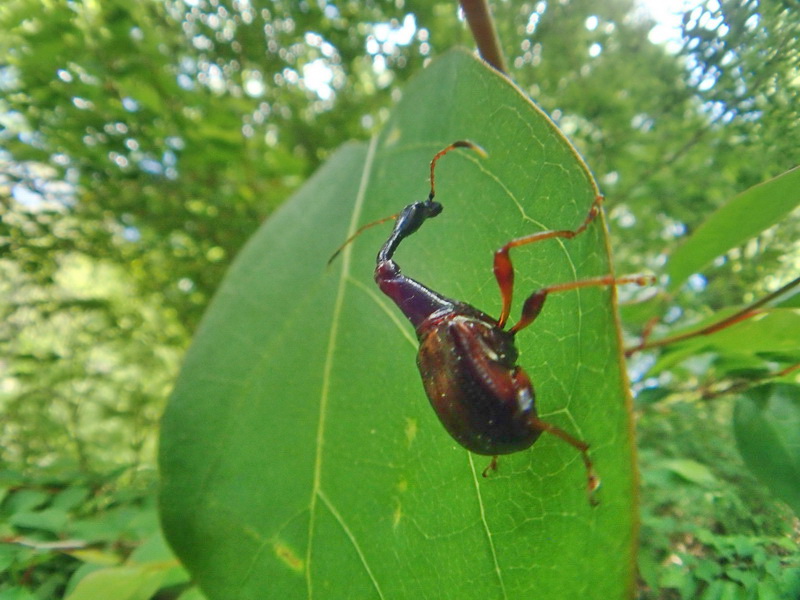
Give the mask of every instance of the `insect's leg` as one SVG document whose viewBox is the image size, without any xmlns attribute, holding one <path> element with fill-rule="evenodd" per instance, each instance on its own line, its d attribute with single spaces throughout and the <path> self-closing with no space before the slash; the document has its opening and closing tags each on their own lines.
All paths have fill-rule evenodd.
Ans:
<svg viewBox="0 0 800 600">
<path fill-rule="evenodd" d="M 588 226 L 599 214 L 603 196 L 597 195 L 583 223 L 576 230 L 559 230 L 539 232 L 511 240 L 495 252 L 494 259 L 494 274 L 501 292 L 502 304 L 501 314 L 498 320 L 498 326 L 502 328 L 505 324 L 509 316 L 513 291 L 514 272 L 509 253 L 510 249 L 516 247 L 554 238 L 563 238 L 570 239 L 585 231 Z"/>
<path fill-rule="evenodd" d="M 531 294 L 524 303 L 520 320 L 514 326 L 509 329 L 510 333 L 514 334 L 532 323 L 538 316 L 549 293 L 565 291 L 586 287 L 600 286 L 601 287 L 631 283 L 639 285 L 648 285 L 654 283 L 655 277 L 648 275 L 633 275 L 616 277 L 609 275 L 599 277 L 558 284 L 539 289 Z"/>
<path fill-rule="evenodd" d="M 589 444 L 575 438 L 563 430 L 553 425 L 534 416 L 531 416 L 529 421 L 532 428 L 539 431 L 543 431 L 556 436 L 576 448 L 581 454 L 585 467 L 587 475 L 587 489 L 590 501 L 593 505 L 597 503 L 592 493 L 600 486 L 600 481 L 595 474 L 593 464 L 588 454 Z"/>
<path fill-rule="evenodd" d="M 490 471 L 496 471 L 497 469 L 498 456 L 496 455 L 492 457 L 491 461 L 487 467 L 483 470 L 482 475 L 485 479 L 488 475 Z"/>
</svg>

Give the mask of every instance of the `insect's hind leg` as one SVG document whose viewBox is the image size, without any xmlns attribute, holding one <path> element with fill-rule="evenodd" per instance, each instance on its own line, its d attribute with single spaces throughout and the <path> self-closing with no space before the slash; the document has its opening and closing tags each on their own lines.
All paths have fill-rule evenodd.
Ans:
<svg viewBox="0 0 800 600">
<path fill-rule="evenodd" d="M 482 471 L 482 475 L 485 479 L 489 476 L 489 472 L 497 470 L 498 459 L 498 455 L 494 455 L 487 467 Z"/>
<path fill-rule="evenodd" d="M 584 463 L 587 475 L 587 491 L 589 495 L 589 500 L 591 504 L 596 505 L 597 503 L 593 495 L 594 491 L 600 486 L 600 481 L 595 474 L 593 463 L 588 453 L 589 448 L 588 444 L 572 436 L 565 431 L 551 424 L 536 417 L 531 417 L 529 422 L 531 427 L 536 430 L 549 433 L 559 438 L 572 446 L 580 452 Z"/>
</svg>

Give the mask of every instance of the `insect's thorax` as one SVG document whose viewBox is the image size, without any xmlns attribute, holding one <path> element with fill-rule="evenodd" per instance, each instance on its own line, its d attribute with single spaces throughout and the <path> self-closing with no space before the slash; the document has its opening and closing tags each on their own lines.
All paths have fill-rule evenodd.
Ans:
<svg viewBox="0 0 800 600">
<path fill-rule="evenodd" d="M 416 333 L 421 345 L 425 343 L 425 339 L 432 334 L 439 335 L 443 333 L 442 329 L 450 331 L 444 337 L 452 337 L 456 340 L 469 337 L 474 339 L 483 354 L 489 359 L 508 368 L 512 368 L 516 365 L 518 354 L 515 344 L 513 335 L 497 327 L 497 321 L 481 311 L 466 303 L 451 301 L 452 305 L 433 314 L 416 328 Z M 461 348 L 466 351 L 471 348 Z"/>
</svg>

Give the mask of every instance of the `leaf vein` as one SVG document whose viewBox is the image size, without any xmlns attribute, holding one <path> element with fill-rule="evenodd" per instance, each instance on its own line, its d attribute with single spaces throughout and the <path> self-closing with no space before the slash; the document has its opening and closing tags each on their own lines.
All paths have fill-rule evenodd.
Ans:
<svg viewBox="0 0 800 600">
<path fill-rule="evenodd" d="M 323 370 L 318 423 L 317 429 L 312 489 L 309 506 L 310 511 L 306 560 L 306 581 L 309 600 L 313 597 L 313 591 L 311 571 L 311 558 L 313 550 L 313 534 L 315 525 L 316 503 L 320 490 L 326 414 L 330 390 L 333 361 L 346 288 L 346 281 L 349 276 L 351 260 L 351 248 L 347 247 L 342 253 L 342 268 L 331 321 L 331 325 Z M 348 236 L 355 232 L 365 199 L 369 177 L 377 146 L 377 137 L 373 137 L 367 152 L 348 230 Z"/>
<path fill-rule="evenodd" d="M 375 588 L 379 596 L 382 600 L 385 598 L 381 590 L 380 586 L 371 569 L 361 548 L 358 543 L 354 534 L 347 524 L 342 516 L 336 509 L 330 500 L 321 489 L 317 494 L 342 528 L 344 532 L 352 544 L 359 558 Z"/>
<path fill-rule="evenodd" d="M 467 455 L 474 482 L 480 515 L 491 553 L 495 570 L 497 575 L 503 600 L 508 598 L 497 555 L 492 534 L 486 519 L 485 506 L 482 500 L 482 497 L 472 454 L 468 452 Z"/>
</svg>

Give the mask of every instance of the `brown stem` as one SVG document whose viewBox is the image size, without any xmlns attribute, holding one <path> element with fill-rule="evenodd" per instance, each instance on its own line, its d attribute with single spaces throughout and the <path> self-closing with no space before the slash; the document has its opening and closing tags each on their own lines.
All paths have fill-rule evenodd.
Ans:
<svg viewBox="0 0 800 600">
<path fill-rule="evenodd" d="M 800 276 L 783 286 L 779 289 L 752 303 L 726 318 L 700 329 L 662 338 L 651 342 L 644 341 L 625 350 L 625 356 L 629 357 L 636 352 L 672 344 L 693 337 L 701 335 L 708 335 L 758 314 L 760 308 L 800 284 Z"/>
<path fill-rule="evenodd" d="M 778 372 L 775 376 L 778 377 L 782 377 L 788 375 L 793 372 L 797 370 L 800 370 L 800 363 L 796 363 Z"/>
<path fill-rule="evenodd" d="M 481 56 L 485 61 L 497 70 L 503 73 L 507 72 L 504 56 L 500 47 L 495 26 L 489 9 L 487 0 L 459 0 Z"/>
<path fill-rule="evenodd" d="M 738 381 L 721 390 L 711 390 L 703 392 L 701 396 L 703 400 L 709 400 L 730 394 L 743 392 L 754 386 L 759 385 L 766 381 L 786 376 L 800 368 L 800 363 L 796 363 L 785 368 L 777 372 L 771 373 L 757 378 Z"/>
</svg>

